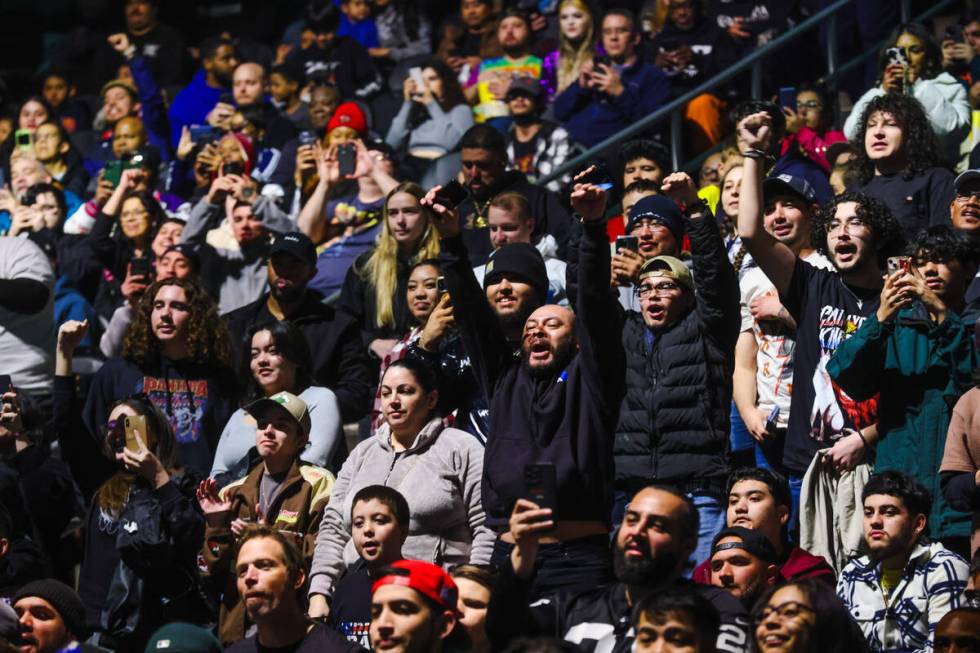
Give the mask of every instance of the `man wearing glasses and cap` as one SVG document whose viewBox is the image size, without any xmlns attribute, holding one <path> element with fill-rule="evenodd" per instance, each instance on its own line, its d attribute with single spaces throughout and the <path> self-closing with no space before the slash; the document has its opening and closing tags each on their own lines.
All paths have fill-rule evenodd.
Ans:
<svg viewBox="0 0 980 653">
<path fill-rule="evenodd" d="M 727 456 L 734 348 L 739 326 L 738 282 L 711 212 L 697 196 L 693 181 L 685 173 L 675 173 L 664 179 L 663 194 L 678 206 L 642 213 L 651 200 L 664 200 L 653 196 L 642 199 L 631 209 L 630 222 L 650 220 L 649 229 L 666 227 L 663 241 L 641 240 L 641 251 L 664 247 L 664 241 L 680 244 L 685 228 L 690 239 L 694 273 L 675 255 L 659 254 L 645 260 L 637 276 L 638 311 L 627 310 L 622 338 L 627 360 L 626 388 L 615 436 L 616 498 L 614 521 L 619 522 L 626 498 L 648 484 L 666 485 L 691 497 L 699 512 L 701 526 L 694 558 L 699 564 L 709 556 L 712 536 L 724 526 L 725 512 L 722 499 L 729 470 Z"/>
</svg>

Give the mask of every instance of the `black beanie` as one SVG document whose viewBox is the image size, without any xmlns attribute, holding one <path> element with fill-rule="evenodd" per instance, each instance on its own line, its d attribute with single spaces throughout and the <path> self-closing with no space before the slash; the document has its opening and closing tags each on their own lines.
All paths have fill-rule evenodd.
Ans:
<svg viewBox="0 0 980 653">
<path fill-rule="evenodd" d="M 21 599 L 27 597 L 38 597 L 50 603 L 64 621 L 68 631 L 80 640 L 86 639 L 89 634 L 86 622 L 86 613 L 84 605 L 78 595 L 67 585 L 55 579 L 43 579 L 28 583 L 19 589 L 15 594 L 12 600 L 14 604 Z"/>
<path fill-rule="evenodd" d="M 500 277 L 510 274 L 520 277 L 534 288 L 542 305 L 546 303 L 547 299 L 549 284 L 547 273 L 543 257 L 536 247 L 527 243 L 510 243 L 493 252 L 485 266 L 484 288 L 498 282 Z"/>
</svg>

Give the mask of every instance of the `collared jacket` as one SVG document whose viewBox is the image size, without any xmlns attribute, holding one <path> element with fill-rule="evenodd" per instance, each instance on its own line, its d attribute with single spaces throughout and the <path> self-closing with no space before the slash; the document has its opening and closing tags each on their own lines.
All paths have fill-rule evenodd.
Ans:
<svg viewBox="0 0 980 653">
<path fill-rule="evenodd" d="M 285 534 L 294 537 L 300 546 L 307 564 L 312 558 L 316 535 L 335 480 L 330 471 L 295 460 L 263 517 L 266 522 Z M 207 525 L 202 553 L 205 566 L 214 586 L 222 592 L 220 605 L 218 635 L 223 644 L 227 646 L 243 638 L 246 633 L 245 606 L 239 595 L 233 566 L 236 538 L 229 526 L 215 527 Z M 221 490 L 220 496 L 232 503 L 228 524 L 236 518 L 254 522 L 260 520 L 255 509 L 260 500 L 260 485 L 266 469 L 264 463 L 257 466 L 245 477 L 229 484 Z"/>
<path fill-rule="evenodd" d="M 837 584 L 837 593 L 862 631 L 871 650 L 881 653 L 904 651 L 933 651 L 933 631 L 943 616 L 961 605 L 969 574 L 967 562 L 938 543 L 919 542 L 914 548 L 899 583 L 886 598 L 880 579 L 881 568 L 866 555 L 855 559 L 844 568 Z"/>
<path fill-rule="evenodd" d="M 970 533 L 970 514 L 956 510 L 949 506 L 943 493 L 939 474 L 953 405 L 972 385 L 970 372 L 978 363 L 970 332 L 957 314 L 947 313 L 945 320 L 937 325 L 913 307 L 902 311 L 893 319 L 880 324 L 875 315 L 870 316 L 850 338 L 841 343 L 827 364 L 827 370 L 833 380 L 853 399 L 861 401 L 880 393 L 878 404 L 878 428 L 880 437 L 875 458 L 875 469 L 898 469 L 910 474 L 930 491 L 933 499 L 929 528 L 935 538 L 968 537 Z"/>
<path fill-rule="evenodd" d="M 617 487 L 628 490 L 641 487 L 653 481 L 672 483 L 699 482 L 720 487 L 730 471 L 728 456 L 728 439 L 735 343 L 740 330 L 740 311 L 738 281 L 712 216 L 686 220 L 694 264 L 695 306 L 675 323 L 655 332 L 647 327 L 640 312 L 627 311 L 622 336 L 623 349 L 626 353 L 626 393 L 620 409 L 614 447 Z"/>
</svg>

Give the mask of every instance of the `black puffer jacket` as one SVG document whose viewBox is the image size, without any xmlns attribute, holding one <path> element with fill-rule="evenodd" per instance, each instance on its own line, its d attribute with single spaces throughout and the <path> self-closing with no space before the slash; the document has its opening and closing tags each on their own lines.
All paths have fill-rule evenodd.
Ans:
<svg viewBox="0 0 980 653">
<path fill-rule="evenodd" d="M 697 300 L 695 307 L 676 323 L 657 333 L 650 332 L 639 313 L 628 310 L 623 331 L 623 343 L 627 358 L 626 393 L 621 406 L 614 447 L 617 487 L 628 490 L 645 485 L 652 481 L 682 484 L 686 487 L 699 487 L 698 481 L 714 480 L 716 486 L 729 473 L 728 448 L 734 350 L 740 327 L 739 289 L 736 275 L 726 255 L 724 245 L 711 214 L 686 221 L 691 244 Z"/>
</svg>

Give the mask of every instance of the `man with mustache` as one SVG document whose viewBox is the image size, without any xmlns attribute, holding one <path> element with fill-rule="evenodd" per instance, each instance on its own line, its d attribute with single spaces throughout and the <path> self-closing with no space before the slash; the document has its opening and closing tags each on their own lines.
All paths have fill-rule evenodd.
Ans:
<svg viewBox="0 0 980 653">
<path fill-rule="evenodd" d="M 740 323 L 737 276 L 725 252 L 725 247 L 710 210 L 698 199 L 692 179 L 685 173 L 674 173 L 663 180 L 663 196 L 649 196 L 638 201 L 630 210 L 630 221 L 675 225 L 675 241 L 682 240 L 686 222 L 694 264 L 693 276 L 681 259 L 663 254 L 647 259 L 637 276 L 638 311 L 627 311 L 621 340 L 627 357 L 626 394 L 622 404 L 615 438 L 617 509 L 613 519 L 617 521 L 628 497 L 649 484 L 665 484 L 691 496 L 699 510 L 701 529 L 695 553 L 696 564 L 708 559 L 712 538 L 724 525 L 724 483 L 730 471 L 727 455 L 734 350 Z"/>
<path fill-rule="evenodd" d="M 503 324 L 501 309 L 510 307 L 510 299 L 491 310 L 477 283 L 461 235 L 457 212 L 439 203 L 438 186 L 422 201 L 433 208 L 435 225 L 441 236 L 440 263 L 454 307 L 454 315 L 480 385 L 490 400 L 490 425 L 484 466 L 483 497 L 488 525 L 499 533 L 491 564 L 502 565 L 517 541 L 507 522 L 516 502 L 527 494 L 527 475 L 552 473 L 556 510 L 554 528 L 543 543 L 535 592 L 542 593 L 562 587 L 593 586 L 608 579 L 607 543 L 612 496 L 612 435 L 622 395 L 624 370 L 618 306 L 610 291 L 609 250 L 605 232 L 606 193 L 596 185 L 577 183 L 570 202 L 582 221 L 575 314 L 557 305 L 542 305 L 529 315 L 520 330 L 514 329 L 521 342 L 519 358 L 505 332 L 517 323 Z M 486 267 L 484 283 L 489 287 L 498 279 L 500 256 L 512 248 L 525 248 L 537 253 L 530 244 L 522 243 L 502 247 Z M 545 302 L 546 282 L 538 286 L 538 302 Z M 537 268 L 543 273 L 543 261 L 537 256 Z"/>
<path fill-rule="evenodd" d="M 820 450 L 830 448 L 820 461 L 837 471 L 852 470 L 878 438 L 875 399 L 857 402 L 833 385 L 824 367 L 836 348 L 878 309 L 885 259 L 902 247 L 902 230 L 883 203 L 861 193 L 845 192 L 827 203 L 813 224 L 814 246 L 829 258 L 837 273 L 820 269 L 799 258 L 795 252 L 764 229 L 762 180 L 765 161 L 774 133 L 772 117 L 765 111 L 746 115 L 738 124 L 738 139 L 745 157 L 737 226 L 745 247 L 778 291 L 780 301 L 798 326 L 794 356 L 793 393 L 784 446 L 779 465 L 789 479 L 796 513 L 804 475 Z"/>
<path fill-rule="evenodd" d="M 270 650 L 288 650 L 294 653 L 353 653 L 364 650 L 329 627 L 308 619 L 301 599 L 306 579 L 302 554 L 290 536 L 269 525 L 254 524 L 248 526 L 240 538 L 233 572 L 237 578 L 237 588 L 250 622 L 256 625 L 256 633 L 226 648 L 226 653 L 257 653 Z"/>
<path fill-rule="evenodd" d="M 616 581 L 579 592 L 565 591 L 545 596 L 530 606 L 532 582 L 538 573 L 536 559 L 540 553 L 542 536 L 554 527 L 553 513 L 525 499 L 518 500 L 510 520 L 510 530 L 518 541 L 511 554 L 509 563 L 502 566 L 498 582 L 489 604 L 487 630 L 495 650 L 500 649 L 513 637 L 537 635 L 558 636 L 586 651 L 629 651 L 635 636 L 629 618 L 633 608 L 647 596 L 673 588 L 688 588 L 699 592 L 713 604 L 722 618 L 717 641 L 717 651 L 725 653 L 738 653 L 748 650 L 748 620 L 745 608 L 728 592 L 716 587 L 695 586 L 681 576 L 697 543 L 699 524 L 697 508 L 688 496 L 670 488 L 651 486 L 641 490 L 630 500 L 613 544 L 613 567 Z"/>
</svg>

